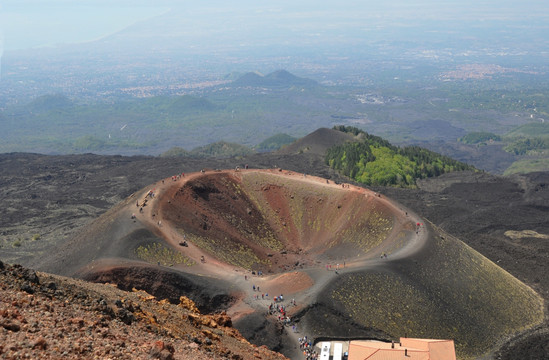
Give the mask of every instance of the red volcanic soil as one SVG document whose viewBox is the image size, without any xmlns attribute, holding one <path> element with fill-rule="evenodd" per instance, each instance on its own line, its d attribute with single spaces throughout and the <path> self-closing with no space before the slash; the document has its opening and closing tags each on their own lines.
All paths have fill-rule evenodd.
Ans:
<svg viewBox="0 0 549 360">
<path fill-rule="evenodd" d="M 3 264 L 0 260 L 0 359 L 162 359 L 171 360 L 208 359 L 285 359 L 282 355 L 250 344 L 232 327 L 231 319 L 225 314 L 201 315 L 187 299 L 183 298 L 179 305 L 156 301 L 154 297 L 142 291 L 125 292 L 110 285 L 94 284 L 74 279 L 42 273 L 38 273 L 20 266 Z"/>
<path fill-rule="evenodd" d="M 367 190 L 345 184 L 338 184 L 316 177 L 278 170 L 244 170 L 236 171 L 208 172 L 204 174 L 191 174 L 179 181 L 167 181 L 155 190 L 158 200 L 154 200 L 148 212 L 153 213 L 156 224 L 161 223 L 159 231 L 174 245 L 186 240 L 191 246 L 184 253 L 200 262 L 200 256 L 205 256 L 219 266 L 223 263 L 250 270 L 274 273 L 315 266 L 322 267 L 329 261 L 355 260 L 376 257 L 382 252 L 394 251 L 405 243 L 396 244 L 395 238 L 403 239 L 413 232 L 415 223 L 405 212 Z"/>
</svg>

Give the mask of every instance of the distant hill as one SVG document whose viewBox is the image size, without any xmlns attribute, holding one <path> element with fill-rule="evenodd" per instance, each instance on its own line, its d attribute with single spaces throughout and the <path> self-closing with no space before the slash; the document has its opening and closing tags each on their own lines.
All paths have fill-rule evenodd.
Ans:
<svg viewBox="0 0 549 360">
<path fill-rule="evenodd" d="M 279 149 L 285 145 L 290 144 L 297 140 L 297 139 L 289 135 L 282 133 L 271 136 L 260 143 L 254 149 L 261 152 L 273 151 Z"/>
<path fill-rule="evenodd" d="M 249 72 L 240 76 L 233 80 L 232 84 L 238 86 L 261 86 L 264 81 L 265 76 L 264 75 L 257 72 Z"/>
<path fill-rule="evenodd" d="M 501 141 L 501 136 L 488 132 L 471 132 L 462 137 L 458 139 L 458 141 L 467 144 L 485 144 L 486 142 L 495 141 Z"/>
<path fill-rule="evenodd" d="M 161 157 L 188 157 L 192 156 L 191 152 L 184 149 L 180 147 L 173 147 L 159 155 Z"/>
<path fill-rule="evenodd" d="M 304 153 L 309 153 L 324 156 L 327 150 L 333 146 L 342 144 L 346 141 L 351 141 L 355 140 L 354 135 L 335 130 L 334 129 L 320 128 L 312 133 L 277 151 L 278 154 L 285 155 Z"/>
<path fill-rule="evenodd" d="M 193 149 L 191 152 L 179 147 L 174 147 L 161 154 L 160 157 L 188 157 L 201 158 L 205 157 L 222 158 L 249 155 L 254 153 L 254 151 L 248 147 L 243 145 L 221 141 Z"/>
<path fill-rule="evenodd" d="M 290 87 L 294 86 L 303 87 L 313 87 L 318 86 L 317 82 L 310 79 L 298 77 L 285 70 L 279 70 L 267 75 L 263 75 L 256 72 L 250 72 L 245 74 L 231 83 L 235 86 L 244 87 Z"/>
</svg>

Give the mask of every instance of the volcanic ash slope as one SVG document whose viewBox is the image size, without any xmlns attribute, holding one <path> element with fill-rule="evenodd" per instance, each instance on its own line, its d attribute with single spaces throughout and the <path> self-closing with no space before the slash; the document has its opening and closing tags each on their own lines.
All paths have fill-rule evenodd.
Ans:
<svg viewBox="0 0 549 360">
<path fill-rule="evenodd" d="M 355 334 L 393 339 L 403 336 L 423 338 L 451 339 L 455 341 L 457 355 L 462 359 L 477 358 L 491 352 L 502 339 L 540 323 L 543 319 L 543 300 L 534 291 L 480 254 L 460 241 L 429 227 L 429 232 L 433 235 L 421 250 L 409 257 L 391 261 L 375 269 L 367 268 L 343 274 L 319 293 L 317 305 L 301 313 L 301 321 L 316 335 L 337 337 L 343 335 L 349 336 L 348 330 L 352 328 Z"/>
</svg>

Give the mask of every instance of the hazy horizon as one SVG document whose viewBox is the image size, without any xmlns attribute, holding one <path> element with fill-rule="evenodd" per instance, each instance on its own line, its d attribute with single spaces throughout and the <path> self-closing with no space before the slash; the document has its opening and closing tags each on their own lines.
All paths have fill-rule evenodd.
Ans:
<svg viewBox="0 0 549 360">
<path fill-rule="evenodd" d="M 115 34 L 135 24 L 172 11 L 180 16 L 180 22 L 173 25 L 188 32 L 185 23 L 192 24 L 197 37 L 212 29 L 225 34 L 224 41 L 242 41 L 239 37 L 247 35 L 237 31 L 241 28 L 251 36 L 258 30 L 266 32 L 287 29 L 290 34 L 301 33 L 322 38 L 332 31 L 344 34 L 346 29 L 355 28 L 359 25 L 366 27 L 374 25 L 376 30 L 390 32 L 392 27 L 416 27 L 419 21 L 432 22 L 430 31 L 448 31 L 444 22 L 449 21 L 451 25 L 459 27 L 459 22 L 476 22 L 480 24 L 488 21 L 499 22 L 503 28 L 506 23 L 519 22 L 537 21 L 547 18 L 549 7 L 542 1 L 531 0 L 517 4 L 513 1 L 447 1 L 443 3 L 431 0 L 410 2 L 402 0 L 392 0 L 385 2 L 346 0 L 320 3 L 308 0 L 299 2 L 281 1 L 240 1 L 230 4 L 220 1 L 197 2 L 166 0 L 155 1 L 149 0 L 134 1 L 124 0 L 107 1 L 101 0 L 81 0 L 77 1 L 59 0 L 4 0 L 0 6 L 0 52 L 66 44 L 74 44 L 93 41 Z"/>
</svg>

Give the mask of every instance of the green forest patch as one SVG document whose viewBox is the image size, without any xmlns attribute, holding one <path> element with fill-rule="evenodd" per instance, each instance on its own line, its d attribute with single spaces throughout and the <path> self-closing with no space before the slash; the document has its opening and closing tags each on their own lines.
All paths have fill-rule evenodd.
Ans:
<svg viewBox="0 0 549 360">
<path fill-rule="evenodd" d="M 415 186 L 416 180 L 440 175 L 448 172 L 468 170 L 476 170 L 474 167 L 420 147 L 412 146 L 402 148 L 392 145 L 386 140 L 377 136 L 371 135 L 357 128 L 336 125 L 335 130 L 351 133 L 360 138 L 358 142 L 348 142 L 333 147 L 328 150 L 325 158 L 326 164 L 352 179 L 367 185 L 375 185 L 409 187 Z"/>
<path fill-rule="evenodd" d="M 520 160 L 515 162 L 509 167 L 505 170 L 504 175 L 519 174 L 524 174 L 539 171 L 547 171 L 549 168 L 549 158 L 541 158 L 539 159 L 530 159 Z"/>
</svg>

